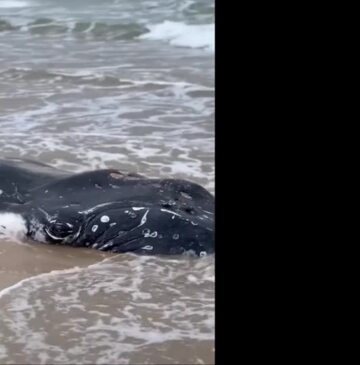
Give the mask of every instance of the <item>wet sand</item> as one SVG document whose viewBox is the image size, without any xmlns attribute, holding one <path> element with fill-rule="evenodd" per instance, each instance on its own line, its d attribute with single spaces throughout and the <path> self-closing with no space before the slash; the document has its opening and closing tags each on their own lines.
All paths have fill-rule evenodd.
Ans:
<svg viewBox="0 0 360 365">
<path fill-rule="evenodd" d="M 0 290 L 9 287 L 26 278 L 56 270 L 62 270 L 77 267 L 85 267 L 100 261 L 107 257 L 115 256 L 110 254 L 105 254 L 98 251 L 81 248 L 76 248 L 57 246 L 50 246 L 33 242 L 31 243 L 19 243 L 0 240 Z"/>
</svg>

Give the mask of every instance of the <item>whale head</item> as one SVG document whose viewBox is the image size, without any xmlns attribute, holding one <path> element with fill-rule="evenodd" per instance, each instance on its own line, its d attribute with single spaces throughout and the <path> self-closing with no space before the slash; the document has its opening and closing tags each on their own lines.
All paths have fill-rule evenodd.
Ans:
<svg viewBox="0 0 360 365">
<path fill-rule="evenodd" d="M 108 251 L 116 253 L 131 252 L 152 255 L 167 254 L 178 255 L 185 254 L 203 256 L 214 253 L 214 225 L 213 204 L 214 198 L 204 189 L 196 185 L 191 187 L 187 181 L 187 189 L 176 189 L 176 194 L 161 194 L 161 198 L 154 196 L 141 199 L 104 199 L 100 201 L 96 198 L 96 204 L 86 201 L 87 204 L 67 204 L 63 205 L 47 204 L 46 208 L 34 209 L 32 217 L 29 221 L 29 236 L 35 239 L 54 244 L 61 244 L 82 247 L 89 247 L 104 251 Z"/>
</svg>

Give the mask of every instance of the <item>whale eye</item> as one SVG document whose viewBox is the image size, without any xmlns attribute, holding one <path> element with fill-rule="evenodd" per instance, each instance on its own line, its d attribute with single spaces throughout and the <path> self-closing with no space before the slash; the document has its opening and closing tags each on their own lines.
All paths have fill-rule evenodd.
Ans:
<svg viewBox="0 0 360 365">
<path fill-rule="evenodd" d="M 69 223 L 59 222 L 54 221 L 56 222 L 51 222 L 51 225 L 47 228 L 45 228 L 46 233 L 50 236 L 49 237 L 55 240 L 61 240 L 67 237 L 73 233 L 74 229 L 73 230 L 73 225 Z"/>
</svg>

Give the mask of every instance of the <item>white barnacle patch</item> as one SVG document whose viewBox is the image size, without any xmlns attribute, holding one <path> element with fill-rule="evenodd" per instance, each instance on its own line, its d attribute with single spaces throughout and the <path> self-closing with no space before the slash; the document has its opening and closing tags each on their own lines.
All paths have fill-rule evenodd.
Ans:
<svg viewBox="0 0 360 365">
<path fill-rule="evenodd" d="M 174 240 L 178 240 L 180 236 L 179 234 L 175 233 L 172 237 Z"/>
<path fill-rule="evenodd" d="M 110 221 L 110 218 L 106 215 L 105 215 L 101 217 L 100 220 L 102 223 L 106 223 Z"/>
<path fill-rule="evenodd" d="M 142 249 L 147 250 L 153 250 L 153 246 L 149 245 L 145 245 L 147 246 L 143 246 Z"/>
<path fill-rule="evenodd" d="M 0 189 L 0 197 L 3 193 L 3 190 Z"/>
<path fill-rule="evenodd" d="M 200 257 L 204 257 L 207 256 L 207 252 L 205 251 L 201 251 L 199 255 Z"/>
<path fill-rule="evenodd" d="M 112 227 L 116 225 L 118 223 L 114 222 L 112 223 L 110 223 L 110 227 Z"/>
<path fill-rule="evenodd" d="M 151 233 L 150 229 L 146 229 L 144 230 L 143 231 L 144 237 L 147 238 L 156 238 L 158 236 L 158 232 L 156 231 L 155 231 Z"/>
<path fill-rule="evenodd" d="M 195 226 L 199 225 L 197 224 L 199 223 L 196 223 L 192 221 L 191 220 L 191 224 Z"/>
<path fill-rule="evenodd" d="M 143 207 L 133 207 L 131 208 L 135 211 L 146 209 Z"/>
<path fill-rule="evenodd" d="M 98 225 L 94 225 L 91 230 L 93 231 L 91 232 L 96 232 L 98 228 Z"/>
</svg>

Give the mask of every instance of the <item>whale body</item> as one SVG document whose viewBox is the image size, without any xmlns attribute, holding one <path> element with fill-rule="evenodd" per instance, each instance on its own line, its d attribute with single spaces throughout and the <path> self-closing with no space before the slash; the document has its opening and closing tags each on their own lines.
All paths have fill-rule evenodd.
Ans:
<svg viewBox="0 0 360 365">
<path fill-rule="evenodd" d="M 151 179 L 138 174 L 122 172 L 116 169 L 104 169 L 73 174 L 38 162 L 16 159 L 0 160 L 0 231 L 7 228 L 9 217 L 15 216 L 23 223 L 21 233 L 26 237 L 40 242 L 78 247 L 86 247 L 118 253 L 125 252 L 153 255 L 168 255 L 191 254 L 202 256 L 214 253 L 214 197 L 206 189 L 195 183 L 178 179 Z"/>
</svg>

